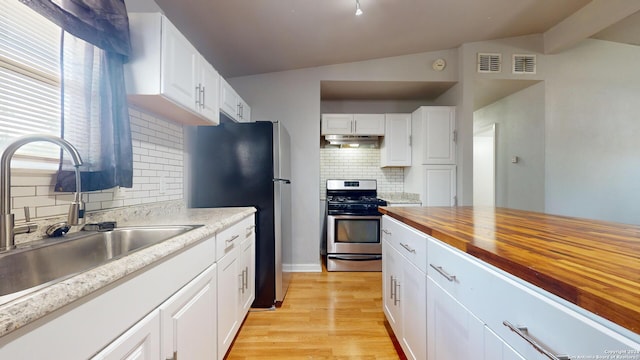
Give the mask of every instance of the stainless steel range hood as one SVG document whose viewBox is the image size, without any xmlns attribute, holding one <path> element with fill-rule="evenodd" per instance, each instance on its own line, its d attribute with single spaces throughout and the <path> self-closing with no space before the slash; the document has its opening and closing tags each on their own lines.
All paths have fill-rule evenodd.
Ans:
<svg viewBox="0 0 640 360">
<path fill-rule="evenodd" d="M 373 147 L 375 148 L 379 146 L 379 136 L 367 135 L 325 135 L 325 140 L 331 145 L 343 147 Z"/>
</svg>

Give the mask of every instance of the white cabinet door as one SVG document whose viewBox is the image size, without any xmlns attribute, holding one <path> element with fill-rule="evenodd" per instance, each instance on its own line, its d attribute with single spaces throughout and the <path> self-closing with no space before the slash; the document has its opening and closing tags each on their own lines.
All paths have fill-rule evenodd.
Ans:
<svg viewBox="0 0 640 360">
<path fill-rule="evenodd" d="M 422 118 L 422 132 L 421 141 L 424 141 L 422 161 L 422 164 L 456 164 L 455 125 L 455 108 L 451 107 L 427 107 Z"/>
<path fill-rule="evenodd" d="M 199 112 L 213 124 L 219 124 L 219 75 L 212 65 L 201 58 L 199 62 L 199 83 L 197 87 L 198 95 Z"/>
<path fill-rule="evenodd" d="M 155 310 L 148 315 L 93 357 L 92 360 L 155 360 L 160 358 L 160 318 L 159 311 Z"/>
<path fill-rule="evenodd" d="M 322 114 L 321 135 L 347 135 L 352 134 L 353 130 L 353 114 Z"/>
<path fill-rule="evenodd" d="M 162 339 L 161 350 L 162 359 L 214 359 L 216 355 L 216 302 L 216 264 L 213 264 L 160 306 L 161 326 Z"/>
<path fill-rule="evenodd" d="M 199 56 L 198 52 L 180 32 L 168 21 L 162 21 L 162 39 L 163 43 L 162 50 L 162 92 L 169 98 L 189 108 L 195 108 L 195 96 L 197 76 L 196 69 Z"/>
<path fill-rule="evenodd" d="M 397 290 L 400 285 L 401 267 L 402 258 L 398 251 L 391 246 L 387 240 L 382 242 L 383 263 L 382 267 L 383 283 L 383 310 L 397 338 L 401 339 L 402 334 L 401 317 L 402 316 L 399 305 Z"/>
<path fill-rule="evenodd" d="M 238 95 L 238 99 L 239 105 L 238 104 L 239 112 L 239 117 L 238 121 L 241 122 L 250 122 L 251 120 L 251 109 L 249 105 L 240 97 Z"/>
<path fill-rule="evenodd" d="M 427 336 L 426 323 L 426 275 L 412 264 L 405 261 L 402 268 L 402 281 L 400 289 L 400 298 L 402 313 L 402 346 L 405 351 L 405 355 L 410 359 L 419 360 L 426 359 L 427 353 L 426 340 Z"/>
<path fill-rule="evenodd" d="M 222 111 L 235 121 L 240 122 L 251 122 L 251 108 L 237 93 L 225 79 L 221 77 L 220 79 L 219 96 L 219 102 L 220 110 Z"/>
<path fill-rule="evenodd" d="M 218 294 L 217 308 L 218 318 L 218 358 L 222 360 L 231 344 L 240 325 L 238 313 L 239 309 L 240 295 L 242 287 L 242 281 L 240 267 L 239 248 L 236 248 L 228 253 L 218 261 L 218 274 L 217 285 L 220 290 Z"/>
<path fill-rule="evenodd" d="M 526 360 L 512 348 L 508 345 L 492 331 L 485 325 L 484 338 L 484 359 L 489 360 Z"/>
<path fill-rule="evenodd" d="M 240 315 L 243 318 L 249 310 L 255 298 L 255 227 L 252 222 L 245 227 L 245 238 L 242 243 L 242 255 L 240 271 L 242 281 L 241 288 Z"/>
<path fill-rule="evenodd" d="M 421 201 L 424 206 L 455 206 L 457 201 L 456 196 L 457 192 L 456 185 L 456 165 L 423 165 L 425 176 L 424 188 L 421 193 Z"/>
<path fill-rule="evenodd" d="M 426 359 L 426 268 L 426 236 L 390 217 L 384 215 L 382 222 L 383 280 L 383 311 L 408 359 Z"/>
<path fill-rule="evenodd" d="M 133 51 L 124 69 L 128 99 L 130 103 L 164 116 L 177 122 L 192 125 L 215 125 L 220 122 L 216 103 L 218 75 L 216 71 L 166 17 L 158 13 L 129 13 L 129 24 Z"/>
<path fill-rule="evenodd" d="M 377 135 L 381 136 L 385 135 L 385 118 L 384 114 L 353 114 L 353 128 L 352 132 L 356 135 Z"/>
<path fill-rule="evenodd" d="M 385 130 L 384 137 L 381 143 L 380 153 L 381 159 L 381 167 L 394 166 L 411 166 L 411 114 L 385 114 Z"/>
<path fill-rule="evenodd" d="M 220 80 L 220 88 L 219 92 L 220 98 L 219 102 L 220 110 L 222 111 L 234 120 L 238 122 L 238 96 L 234 89 L 228 83 L 225 79 L 221 77 Z"/>
<path fill-rule="evenodd" d="M 427 331 L 429 335 L 427 338 L 428 360 L 449 360 L 472 359 L 482 359 L 483 349 L 484 324 L 428 276 L 427 281 Z"/>
</svg>

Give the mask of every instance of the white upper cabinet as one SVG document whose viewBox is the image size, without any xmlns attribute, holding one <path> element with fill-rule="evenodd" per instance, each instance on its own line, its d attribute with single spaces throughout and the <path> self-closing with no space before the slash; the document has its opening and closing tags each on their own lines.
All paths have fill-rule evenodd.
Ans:
<svg viewBox="0 0 640 360">
<path fill-rule="evenodd" d="M 218 73 L 198 52 L 191 44 L 170 22 L 167 18 L 158 13 L 130 13 L 129 17 L 132 51 L 129 62 L 125 64 L 125 80 L 129 102 L 180 123 L 195 125 L 215 125 L 219 124 L 218 107 Z"/>
<path fill-rule="evenodd" d="M 424 106 L 417 109 L 412 115 L 412 122 L 414 138 L 414 146 L 418 147 L 415 151 L 420 158 L 419 163 L 427 165 L 432 164 L 456 164 L 456 138 L 455 107 L 447 106 Z"/>
<path fill-rule="evenodd" d="M 220 78 L 220 87 L 219 92 L 220 100 L 220 111 L 224 112 L 228 116 L 235 121 L 240 122 L 250 122 L 251 109 L 248 104 L 244 101 L 224 78 Z"/>
<path fill-rule="evenodd" d="M 411 114 L 385 114 L 385 132 L 382 140 L 380 149 L 381 163 L 381 167 L 402 166 L 411 166 Z"/>
<path fill-rule="evenodd" d="M 353 114 L 353 133 L 357 135 L 377 135 L 381 136 L 385 135 L 385 118 L 384 114 Z"/>
<path fill-rule="evenodd" d="M 321 135 L 376 135 L 380 136 L 384 135 L 385 129 L 385 114 L 322 114 L 322 118 Z"/>
<path fill-rule="evenodd" d="M 321 135 L 348 135 L 352 134 L 353 114 L 322 114 Z"/>
<path fill-rule="evenodd" d="M 220 77 L 212 65 L 207 62 L 202 58 L 200 58 L 200 68 L 199 81 L 198 83 L 200 87 L 198 90 L 200 93 L 199 101 L 197 104 L 200 108 L 200 113 L 208 119 L 215 119 L 215 123 L 219 123 L 219 96 L 218 96 Z"/>
<path fill-rule="evenodd" d="M 160 92 L 170 99 L 180 104 L 190 105 L 194 99 L 197 78 L 196 69 L 199 56 L 198 52 L 178 30 L 166 19 L 161 19 L 161 69 L 160 74 L 155 75 L 160 77 Z"/>
</svg>

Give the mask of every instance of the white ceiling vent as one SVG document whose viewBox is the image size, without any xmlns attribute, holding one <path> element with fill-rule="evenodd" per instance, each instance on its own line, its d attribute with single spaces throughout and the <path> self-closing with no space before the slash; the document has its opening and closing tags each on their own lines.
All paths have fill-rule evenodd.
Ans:
<svg viewBox="0 0 640 360">
<path fill-rule="evenodd" d="M 536 74 L 536 55 L 531 55 L 513 54 L 513 74 Z"/>
<path fill-rule="evenodd" d="M 499 53 L 478 53 L 477 62 L 477 71 L 480 73 L 497 73 L 501 72 L 502 55 Z"/>
</svg>

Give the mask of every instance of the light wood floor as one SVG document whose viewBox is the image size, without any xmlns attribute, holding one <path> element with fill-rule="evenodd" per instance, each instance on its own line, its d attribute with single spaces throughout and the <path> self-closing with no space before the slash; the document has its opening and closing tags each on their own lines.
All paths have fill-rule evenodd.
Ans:
<svg viewBox="0 0 640 360">
<path fill-rule="evenodd" d="M 319 273 L 294 273 L 283 306 L 273 311 L 260 311 L 252 308 L 228 355 L 226 359 L 331 359 L 400 359 L 385 325 L 381 295 L 381 272 L 328 272 Z"/>
</svg>

